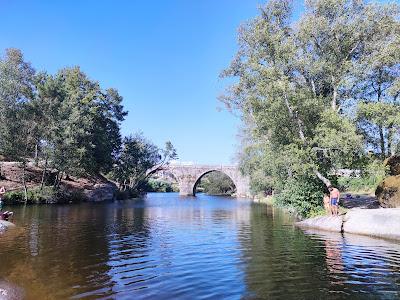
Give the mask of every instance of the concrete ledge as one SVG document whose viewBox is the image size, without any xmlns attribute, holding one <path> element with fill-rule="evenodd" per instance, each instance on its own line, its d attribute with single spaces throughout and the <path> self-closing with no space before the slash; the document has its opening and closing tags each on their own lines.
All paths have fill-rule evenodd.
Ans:
<svg viewBox="0 0 400 300">
<path fill-rule="evenodd" d="M 384 209 L 353 209 L 347 212 L 344 218 L 343 230 L 347 233 L 359 234 L 394 239 L 400 239 L 400 208 L 388 208 Z"/>
<path fill-rule="evenodd" d="M 320 217 L 316 217 L 304 220 L 300 222 L 295 223 L 296 226 L 303 228 L 310 228 L 334 232 L 342 232 L 342 225 L 343 221 L 342 216 L 318 216 Z"/>
</svg>

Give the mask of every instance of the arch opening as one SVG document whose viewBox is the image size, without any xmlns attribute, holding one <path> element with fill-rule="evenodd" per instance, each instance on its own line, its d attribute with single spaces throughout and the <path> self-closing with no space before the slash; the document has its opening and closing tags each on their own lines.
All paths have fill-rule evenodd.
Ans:
<svg viewBox="0 0 400 300">
<path fill-rule="evenodd" d="M 236 185 L 232 178 L 225 173 L 217 170 L 210 170 L 210 171 L 203 173 L 196 181 L 193 187 L 193 194 L 195 197 L 196 193 L 205 193 L 209 195 L 231 196 L 236 193 L 237 189 Z"/>
</svg>

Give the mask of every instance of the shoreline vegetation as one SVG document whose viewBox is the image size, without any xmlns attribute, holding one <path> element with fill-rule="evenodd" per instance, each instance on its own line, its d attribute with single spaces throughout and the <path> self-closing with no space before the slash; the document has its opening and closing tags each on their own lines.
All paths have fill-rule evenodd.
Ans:
<svg viewBox="0 0 400 300">
<path fill-rule="evenodd" d="M 143 194 L 150 176 L 171 160 L 177 158 L 176 151 L 171 142 L 166 142 L 164 149 L 159 148 L 139 133 L 122 137 L 120 131 L 121 123 L 128 114 L 122 104 L 122 98 L 116 89 L 103 89 L 97 81 L 91 79 L 78 67 L 63 68 L 53 75 L 43 71 L 38 72 L 25 60 L 21 51 L 17 49 L 6 49 L 5 54 L 0 60 L 0 185 L 4 185 L 8 191 L 5 196 L 6 204 L 19 203 L 36 203 L 75 202 L 87 200 L 97 201 L 109 197 L 127 198 Z"/>
<path fill-rule="evenodd" d="M 323 215 L 323 195 L 331 184 L 343 191 L 374 192 L 389 173 L 385 160 L 400 154 L 400 38 L 399 5 L 394 3 L 382 4 L 350 0 L 330 1 L 326 0 L 306 1 L 305 12 L 294 22 L 293 2 L 288 0 L 270 0 L 260 8 L 260 14 L 240 27 L 238 37 L 238 51 L 231 63 L 221 74 L 221 78 L 227 78 L 230 84 L 220 99 L 227 109 L 240 116 L 243 123 L 240 142 L 241 148 L 238 155 L 242 172 L 249 176 L 253 194 L 273 194 L 273 205 L 283 207 L 304 218 Z M 394 205 L 391 196 L 391 188 L 400 190 L 400 186 L 392 187 L 394 180 L 385 180 L 387 184 L 382 187 L 389 206 Z"/>
</svg>

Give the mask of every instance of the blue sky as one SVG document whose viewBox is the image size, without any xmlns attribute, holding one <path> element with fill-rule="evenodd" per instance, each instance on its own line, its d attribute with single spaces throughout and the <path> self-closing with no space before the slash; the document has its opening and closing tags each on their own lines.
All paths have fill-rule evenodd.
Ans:
<svg viewBox="0 0 400 300">
<path fill-rule="evenodd" d="M 35 68 L 53 73 L 62 67 L 79 65 L 91 78 L 99 81 L 103 88 L 115 87 L 124 98 L 124 105 L 130 113 L 122 126 L 123 135 L 140 131 L 160 147 L 169 139 L 177 149 L 181 161 L 216 164 L 232 163 L 237 143 L 236 137 L 239 120 L 225 110 L 219 111 L 217 107 L 222 107 L 217 98 L 227 84 L 218 77 L 221 70 L 228 66 L 237 49 L 237 30 L 240 24 L 257 15 L 257 7 L 265 1 L 253 0 L 222 0 L 96 1 L 92 0 L 80 1 L 30 1 L 0 0 L 0 50 L 3 54 L 5 48 L 14 47 L 22 50 L 26 58 Z M 296 14 L 301 10 L 301 0 L 296 0 Z"/>
</svg>

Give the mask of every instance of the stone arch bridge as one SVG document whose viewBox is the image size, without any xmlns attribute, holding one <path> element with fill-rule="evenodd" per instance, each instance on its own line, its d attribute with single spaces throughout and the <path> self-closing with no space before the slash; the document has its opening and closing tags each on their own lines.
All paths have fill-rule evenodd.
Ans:
<svg viewBox="0 0 400 300">
<path fill-rule="evenodd" d="M 236 187 L 236 197 L 250 197 L 249 178 L 242 175 L 237 166 L 211 165 L 183 164 L 171 164 L 164 167 L 156 173 L 162 172 L 171 173 L 176 180 L 178 184 L 181 196 L 195 196 L 195 188 L 198 183 L 203 176 L 214 171 L 218 171 L 223 173 L 230 177 Z"/>
</svg>

